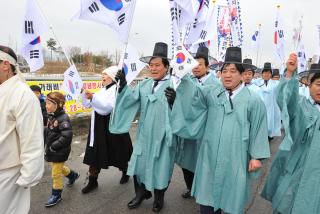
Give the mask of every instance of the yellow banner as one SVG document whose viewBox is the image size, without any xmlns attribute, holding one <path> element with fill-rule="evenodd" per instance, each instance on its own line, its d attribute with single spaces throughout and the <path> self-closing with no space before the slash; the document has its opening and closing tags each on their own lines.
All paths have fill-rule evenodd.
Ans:
<svg viewBox="0 0 320 214">
<path fill-rule="evenodd" d="M 32 85 L 36 85 L 40 86 L 41 90 L 41 93 L 46 96 L 49 93 L 53 91 L 58 91 L 64 94 L 65 94 L 65 93 L 62 86 L 63 84 L 63 80 L 32 80 L 28 81 L 27 79 L 27 83 L 30 87 Z M 65 110 L 67 114 L 72 115 L 80 113 L 89 112 L 91 112 L 91 108 L 87 108 L 78 103 L 74 100 L 72 100 L 71 96 L 67 95 L 65 95 L 66 99 Z M 93 80 L 92 81 L 88 80 L 84 80 L 83 83 L 83 88 L 88 90 L 92 92 L 97 92 L 102 86 L 101 81 Z"/>
</svg>

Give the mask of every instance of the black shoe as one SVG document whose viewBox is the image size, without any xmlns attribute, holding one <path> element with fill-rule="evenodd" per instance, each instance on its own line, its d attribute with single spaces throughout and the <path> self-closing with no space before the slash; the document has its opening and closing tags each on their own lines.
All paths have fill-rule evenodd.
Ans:
<svg viewBox="0 0 320 214">
<path fill-rule="evenodd" d="M 152 211 L 155 212 L 160 212 L 163 207 L 164 203 L 163 197 L 162 199 L 156 200 L 154 201 Z"/>
<path fill-rule="evenodd" d="M 143 200 L 151 198 L 152 196 L 151 192 L 148 192 L 146 193 L 141 197 L 136 196 L 136 197 L 131 200 L 127 205 L 129 209 L 133 209 L 139 207 Z"/>
<path fill-rule="evenodd" d="M 91 176 L 89 176 L 89 181 L 87 185 L 82 189 L 82 193 L 85 194 L 91 192 L 97 188 L 98 186 L 97 177 Z"/>
<path fill-rule="evenodd" d="M 186 199 L 191 197 L 191 190 L 187 189 L 181 196 Z"/>
<path fill-rule="evenodd" d="M 75 182 L 80 176 L 80 174 L 71 170 L 69 175 L 65 176 L 69 179 L 68 180 L 67 186 L 69 187 L 73 186 L 73 185 Z"/>
<path fill-rule="evenodd" d="M 123 172 L 122 176 L 120 180 L 120 184 L 124 184 L 128 182 L 130 177 L 131 176 L 126 175 L 126 172 Z"/>
</svg>

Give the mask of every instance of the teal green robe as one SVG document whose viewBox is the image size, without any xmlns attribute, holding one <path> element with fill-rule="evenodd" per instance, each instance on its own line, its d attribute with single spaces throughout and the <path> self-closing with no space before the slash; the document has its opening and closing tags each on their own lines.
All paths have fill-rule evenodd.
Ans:
<svg viewBox="0 0 320 214">
<path fill-rule="evenodd" d="M 175 102 L 173 106 L 171 119 L 174 133 L 181 137 L 191 139 L 199 139 L 201 144 L 196 167 L 192 190 L 192 195 L 196 198 L 196 202 L 202 205 L 211 206 L 217 209 L 221 208 L 224 212 L 231 213 L 243 213 L 245 205 L 247 201 L 250 189 L 249 177 L 255 173 L 248 173 L 249 159 L 262 159 L 270 157 L 267 128 L 267 118 L 265 105 L 260 98 L 256 94 L 245 87 L 239 92 L 232 101 L 233 105 L 233 110 L 222 85 L 218 87 L 198 87 L 189 78 L 183 78 L 180 85 L 177 90 L 177 94 Z"/>
<path fill-rule="evenodd" d="M 178 165 L 182 168 L 186 169 L 192 172 L 195 172 L 196 164 L 200 147 L 200 142 L 199 140 L 179 138 L 178 139 L 176 155 L 175 161 L 177 165 Z M 221 84 L 212 73 L 204 82 L 200 83 L 199 82 L 197 78 L 191 76 L 192 80 L 197 84 L 199 84 L 199 86 L 217 86 Z"/>
<path fill-rule="evenodd" d="M 289 80 L 282 79 L 279 86 L 277 100 L 282 113 L 283 124 L 285 131 L 285 136 L 276 157 L 271 167 L 262 195 L 266 199 L 272 202 L 272 206 L 275 213 L 292 214 L 310 213 L 315 214 L 320 213 L 320 113 L 310 100 L 305 97 L 299 95 L 299 84 L 297 79 L 293 78 Z"/>
<path fill-rule="evenodd" d="M 137 112 L 139 111 L 140 115 L 137 133 L 137 140 L 134 146 L 133 152 L 128 167 L 127 174 L 131 176 L 136 175 L 139 182 L 144 184 L 147 190 L 152 191 L 155 189 L 163 189 L 167 187 L 170 181 L 173 171 L 176 146 L 176 136 L 172 135 L 172 130 L 170 125 L 169 116 L 171 110 L 167 102 L 164 91 L 166 87 L 170 86 L 170 79 L 166 80 L 154 94 L 152 94 L 153 80 L 151 79 L 147 79 L 138 84 L 134 89 L 132 89 L 126 86 L 121 93 L 118 94 L 115 110 L 112 123 L 109 128 L 111 132 L 116 134 L 128 132 L 132 122 Z"/>
</svg>

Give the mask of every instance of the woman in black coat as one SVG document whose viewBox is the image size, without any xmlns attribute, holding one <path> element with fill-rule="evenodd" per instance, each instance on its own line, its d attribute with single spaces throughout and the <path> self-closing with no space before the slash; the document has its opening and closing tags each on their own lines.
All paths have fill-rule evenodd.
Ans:
<svg viewBox="0 0 320 214">
<path fill-rule="evenodd" d="M 92 111 L 90 131 L 88 137 L 86 149 L 83 163 L 89 165 L 89 182 L 82 190 L 83 194 L 90 192 L 98 187 L 97 179 L 101 169 L 108 169 L 109 166 L 117 167 L 122 172 L 122 176 L 120 180 L 120 184 L 124 184 L 129 180 L 129 176 L 126 175 L 128 162 L 130 159 L 132 152 L 132 144 L 129 133 L 121 134 L 111 134 L 109 131 L 110 116 L 115 104 L 115 97 L 116 87 L 114 78 L 118 68 L 115 66 L 111 66 L 103 71 L 103 88 L 98 92 L 94 94 L 86 91 L 86 97 L 91 100 Z"/>
</svg>

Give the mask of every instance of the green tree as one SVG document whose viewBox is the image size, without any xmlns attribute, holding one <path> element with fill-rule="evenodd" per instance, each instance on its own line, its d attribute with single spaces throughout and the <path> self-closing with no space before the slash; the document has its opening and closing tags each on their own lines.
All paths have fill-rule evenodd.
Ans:
<svg viewBox="0 0 320 214">
<path fill-rule="evenodd" d="M 53 38 L 50 38 L 47 42 L 47 46 L 48 48 L 51 52 L 51 62 L 52 60 L 52 52 L 57 50 L 56 46 L 57 44 L 57 43 Z"/>
</svg>

